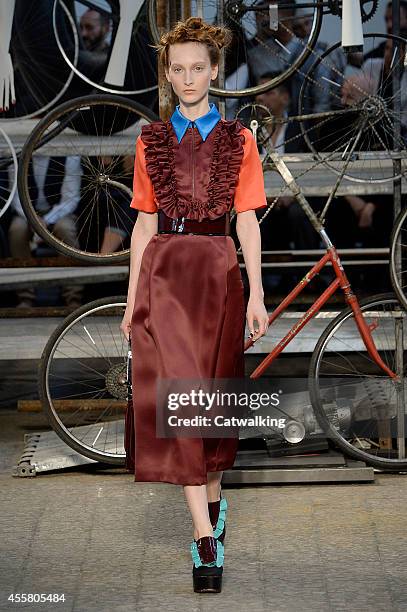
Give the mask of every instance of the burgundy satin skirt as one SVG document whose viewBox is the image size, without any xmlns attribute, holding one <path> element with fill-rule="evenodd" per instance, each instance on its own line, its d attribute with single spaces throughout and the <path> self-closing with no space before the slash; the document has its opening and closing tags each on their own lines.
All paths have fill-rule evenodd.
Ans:
<svg viewBox="0 0 407 612">
<path fill-rule="evenodd" d="M 135 474 L 135 481 L 164 482 L 186 485 L 201 485 L 207 483 L 207 472 L 224 470 L 233 467 L 238 446 L 238 438 L 156 438 L 156 380 L 158 376 L 165 378 L 207 378 L 244 376 L 244 350 L 245 308 L 243 284 L 234 243 L 230 236 L 154 234 L 143 252 L 131 325 L 132 363 L 132 400 L 128 406 L 125 422 L 126 468 Z"/>
</svg>

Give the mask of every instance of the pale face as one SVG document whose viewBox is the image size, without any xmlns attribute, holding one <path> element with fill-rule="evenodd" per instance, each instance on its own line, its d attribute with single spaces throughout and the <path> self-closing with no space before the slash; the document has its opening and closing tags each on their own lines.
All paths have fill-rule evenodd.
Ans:
<svg viewBox="0 0 407 612">
<path fill-rule="evenodd" d="M 208 97 L 208 91 L 212 80 L 216 79 L 218 72 L 218 66 L 211 66 L 208 49 L 203 43 L 193 41 L 189 41 L 184 43 L 177 43 L 170 46 L 169 51 L 169 68 L 165 70 L 166 78 L 172 85 L 174 91 L 184 105 L 193 105 L 198 103 Z"/>
</svg>

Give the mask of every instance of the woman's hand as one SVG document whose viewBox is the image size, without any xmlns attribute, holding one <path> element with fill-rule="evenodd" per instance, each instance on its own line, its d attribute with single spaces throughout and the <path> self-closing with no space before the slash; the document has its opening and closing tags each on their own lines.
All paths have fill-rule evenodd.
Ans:
<svg viewBox="0 0 407 612">
<path fill-rule="evenodd" d="M 120 328 L 124 335 L 127 341 L 129 340 L 129 337 L 131 329 L 132 309 L 131 309 L 127 306 L 121 323 Z"/>
<path fill-rule="evenodd" d="M 269 322 L 269 316 L 265 307 L 263 299 L 260 297 L 250 295 L 247 308 L 247 313 L 246 315 L 251 338 L 254 341 L 267 333 Z M 257 323 L 257 329 L 255 329 L 254 324 L 255 320 Z"/>
</svg>

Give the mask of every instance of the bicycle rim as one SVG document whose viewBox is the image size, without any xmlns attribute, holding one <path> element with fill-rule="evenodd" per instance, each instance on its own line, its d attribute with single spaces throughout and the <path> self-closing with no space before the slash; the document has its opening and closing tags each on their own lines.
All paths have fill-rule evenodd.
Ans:
<svg viewBox="0 0 407 612">
<path fill-rule="evenodd" d="M 314 350 L 309 368 L 309 387 L 312 405 L 317 419 L 325 435 L 336 443 L 347 454 L 382 470 L 402 470 L 407 468 L 405 440 L 406 402 L 403 396 L 399 410 L 396 383 L 377 365 L 367 352 L 356 326 L 353 311 L 349 308 L 338 315 L 325 329 Z M 405 385 L 407 358 L 407 314 L 393 294 L 383 294 L 361 301 L 360 305 L 365 321 L 371 326 L 371 334 L 381 357 L 389 368 L 402 370 L 401 379 Z M 395 350 L 397 331 L 400 349 L 398 356 Z"/>
<path fill-rule="evenodd" d="M 106 40 L 105 62 L 95 66 L 89 56 L 89 52 L 81 50 L 79 55 L 81 62 L 81 70 L 71 61 L 69 54 L 65 48 L 58 29 L 57 10 L 63 13 L 69 21 L 77 36 L 80 34 L 74 29 L 79 28 L 78 17 L 75 10 L 75 3 L 83 8 L 87 8 L 105 16 L 109 15 L 113 27 L 116 31 L 120 20 L 120 11 L 116 3 L 111 3 L 108 10 L 102 9 L 100 4 L 89 2 L 89 0 L 76 0 L 71 13 L 63 0 L 55 0 L 53 8 L 53 25 L 54 35 L 60 52 L 66 63 L 76 75 L 89 85 L 107 93 L 126 95 L 137 95 L 153 92 L 158 89 L 156 70 L 156 63 L 153 54 L 148 45 L 146 20 L 143 7 L 135 20 L 129 49 L 127 57 L 121 60 L 125 62 L 124 71 L 124 83 L 122 87 L 106 84 L 104 79 L 109 64 L 108 60 L 113 48 L 112 42 L 115 38 L 115 31 L 109 44 Z M 100 81 L 95 80 L 94 73 L 99 75 Z M 136 83 L 141 85 L 135 87 Z"/>
<path fill-rule="evenodd" d="M 392 285 L 400 302 L 407 309 L 407 298 L 406 294 L 407 280 L 407 209 L 403 209 L 399 214 L 394 224 L 390 241 L 390 272 Z"/>
<path fill-rule="evenodd" d="M 388 65 L 383 60 L 376 58 L 364 61 L 360 68 L 350 77 L 344 75 L 348 67 L 340 41 L 330 47 L 316 59 L 306 74 L 301 87 L 298 105 L 298 114 L 303 117 L 300 121 L 301 131 L 308 148 L 328 169 L 339 176 L 344 171 L 343 177 L 357 183 L 384 184 L 395 180 L 407 172 L 407 159 L 403 156 L 401 162 L 401 173 L 394 175 L 393 160 L 394 156 L 393 127 L 395 112 L 392 102 L 397 95 L 403 96 L 404 85 L 394 94 L 392 88 L 392 75 L 395 69 L 394 53 Z M 405 48 L 405 39 L 390 34 L 370 33 L 364 36 L 365 48 L 375 47 L 380 43 Z M 315 119 L 306 118 L 309 106 L 317 94 L 325 101 L 325 107 L 317 109 L 325 115 Z M 406 146 L 403 137 L 396 139 L 396 146 L 402 151 Z M 407 109 L 402 107 L 401 123 L 407 125 Z"/>
<path fill-rule="evenodd" d="M 127 403 L 126 360 L 127 344 L 119 327 L 126 305 L 126 297 L 101 298 L 81 307 L 72 313 L 58 326 L 49 339 L 41 357 L 39 365 L 39 395 L 51 426 L 62 439 L 74 450 L 94 460 L 120 465 L 124 463 L 125 456 L 124 443 L 124 415 Z"/>
</svg>

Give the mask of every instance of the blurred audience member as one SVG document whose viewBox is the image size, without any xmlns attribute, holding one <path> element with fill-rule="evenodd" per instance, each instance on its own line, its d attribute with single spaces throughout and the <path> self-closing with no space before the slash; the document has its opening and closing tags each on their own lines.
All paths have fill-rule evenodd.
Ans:
<svg viewBox="0 0 407 612">
<path fill-rule="evenodd" d="M 79 248 L 77 233 L 75 212 L 80 200 L 81 177 L 82 173 L 80 156 L 58 157 L 52 157 L 34 156 L 29 173 L 29 187 L 31 199 L 41 223 L 65 244 Z M 17 192 L 11 203 L 13 215 L 8 232 L 11 257 L 28 259 L 32 257 L 31 246 L 37 247 L 42 239 L 35 234 L 28 223 Z M 62 294 L 68 307 L 75 308 L 81 304 L 82 286 L 63 286 Z M 30 307 L 34 305 L 35 292 L 33 288 L 26 288 L 17 291 L 18 302 L 17 307 Z M 9 166 L 9 182 L 12 182 L 13 167 Z"/>
<path fill-rule="evenodd" d="M 103 79 L 105 74 L 110 49 L 110 45 L 107 39 L 110 32 L 110 18 L 97 10 L 89 9 L 81 17 L 79 26 L 84 48 L 80 49 L 78 69 L 84 73 L 87 77 L 97 81 Z"/>
<path fill-rule="evenodd" d="M 270 20 L 268 10 L 256 11 L 256 17 L 257 33 L 252 46 L 248 51 L 249 76 L 250 82 L 256 83 L 266 70 L 275 73 L 280 73 L 288 69 L 303 51 L 306 43 L 294 34 L 294 25 L 296 21 L 296 8 L 294 7 L 278 9 L 278 30 L 270 30 Z M 305 113 L 329 111 L 330 97 L 329 91 L 322 85 L 324 77 L 330 79 L 331 69 L 321 62 L 315 69 L 313 82 L 309 85 L 309 93 L 304 100 L 304 106 L 301 110 Z M 302 84 L 306 74 L 316 59 L 312 53 L 297 71 L 293 73 L 291 87 L 291 101 L 289 115 L 298 114 L 299 97 Z M 258 0 L 255 4 L 264 4 L 263 0 Z"/>
<path fill-rule="evenodd" d="M 270 135 L 269 141 L 273 146 L 274 150 L 281 154 L 294 152 L 305 151 L 306 147 L 302 135 L 299 122 L 295 121 L 283 121 L 288 119 L 291 100 L 291 89 L 289 80 L 285 80 L 277 86 L 265 92 L 256 95 L 255 99 L 257 104 L 267 107 L 276 122 L 267 122 L 266 127 Z M 278 73 L 266 72 L 260 78 L 257 83 L 259 86 L 278 76 Z M 260 152 L 266 152 L 261 150 Z"/>
<path fill-rule="evenodd" d="M 106 40 L 106 39 L 110 31 L 110 18 L 93 9 L 88 9 L 82 16 L 80 20 L 80 30 L 83 42 L 86 49 L 93 52 L 97 51 L 108 53 L 109 45 Z"/>
<path fill-rule="evenodd" d="M 390 106 L 384 114 L 382 123 L 377 122 L 376 129 L 379 135 L 384 128 L 391 135 L 393 121 L 388 113 L 391 108 L 391 100 L 394 99 L 393 90 L 392 73 L 394 66 L 394 42 L 392 38 L 385 41 L 382 57 L 371 57 L 365 60 L 359 72 L 344 80 L 341 92 L 342 105 L 356 105 L 370 96 L 379 95 Z M 401 119 L 403 138 L 407 137 L 407 72 L 404 68 L 404 59 L 407 46 L 403 43 L 399 45 L 400 55 L 399 59 L 401 66 L 400 93 L 401 103 Z M 380 142 L 376 144 L 376 148 L 383 148 L 381 143 L 388 142 L 388 137 L 382 137 Z M 407 30 L 403 30 L 401 34 L 405 39 L 407 35 Z"/>
<path fill-rule="evenodd" d="M 400 0 L 400 35 L 403 37 L 402 30 L 407 30 L 407 0 Z M 386 40 L 382 42 L 364 56 L 365 60 L 372 58 L 383 58 L 385 51 Z M 387 4 L 385 14 L 386 34 L 393 34 L 392 9 L 392 1 L 390 0 Z"/>
<path fill-rule="evenodd" d="M 279 198 L 268 220 L 269 227 L 264 238 L 265 248 L 275 249 L 280 248 L 313 249 L 319 247 L 319 237 L 297 201 L 291 196 L 287 195 Z M 305 151 L 306 147 L 301 134 L 299 123 L 295 121 L 290 121 L 281 123 L 269 121 L 265 124 L 265 128 L 269 133 L 268 147 L 260 146 L 260 153 L 266 153 L 266 149 L 270 147 L 280 154 Z M 289 81 L 284 81 L 278 86 L 256 96 L 256 103 L 266 107 L 274 118 L 280 120 L 288 118 L 291 94 Z M 262 84 L 275 77 L 275 73 L 263 73 L 257 84 Z M 270 116 L 260 110 L 259 119 Z M 276 232 L 279 236 L 277 247 Z"/>
<path fill-rule="evenodd" d="M 129 207 L 130 199 L 124 190 L 117 187 L 113 187 L 108 190 L 103 190 L 100 194 L 98 206 L 106 212 L 103 216 L 106 220 L 100 251 L 101 254 L 108 254 L 128 248 L 131 235 L 137 216 L 136 210 Z M 111 166 L 115 167 L 116 171 L 120 176 L 120 183 L 132 189 L 134 162 L 134 157 L 130 156 L 125 156 L 119 160 L 106 156 L 99 159 L 99 163 L 103 166 L 107 167 Z"/>
</svg>

